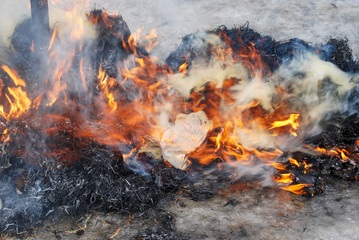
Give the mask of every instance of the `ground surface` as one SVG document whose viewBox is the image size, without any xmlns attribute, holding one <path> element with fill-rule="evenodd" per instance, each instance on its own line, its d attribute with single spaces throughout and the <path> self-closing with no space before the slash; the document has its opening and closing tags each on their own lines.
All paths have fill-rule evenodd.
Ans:
<svg viewBox="0 0 359 240">
<path fill-rule="evenodd" d="M 107 214 L 95 212 L 68 219 L 63 219 L 55 223 L 47 222 L 44 226 L 37 229 L 31 239 L 109 239 L 120 228 L 117 235 L 112 239 L 140 239 L 148 229 L 157 229 L 161 224 L 160 219 L 168 215 L 173 217 L 173 230 L 183 239 L 306 239 L 359 239 L 359 230 L 358 226 L 359 218 L 359 184 L 336 180 L 327 185 L 324 194 L 308 199 L 285 191 L 253 188 L 247 191 L 236 193 L 226 197 L 216 197 L 203 201 L 194 201 L 186 198 L 178 200 L 166 201 L 160 204 L 158 208 L 140 216 L 134 216 L 129 219 L 129 215 Z M 83 231 L 75 231 L 86 225 Z M 166 228 L 165 224 L 159 228 Z"/>
<path fill-rule="evenodd" d="M 308 199 L 285 192 L 274 190 L 253 189 L 230 196 L 231 202 L 227 205 L 228 197 L 217 197 L 198 202 L 187 199 L 176 201 L 170 200 L 162 202 L 157 210 L 141 216 L 136 216 L 129 222 L 129 215 L 106 214 L 95 212 L 69 219 L 62 219 L 55 223 L 49 222 L 36 230 L 32 239 L 105 239 L 111 237 L 120 226 L 119 234 L 113 239 L 133 239 L 141 235 L 146 229 L 160 227 L 157 218 L 169 213 L 174 218 L 173 229 L 178 233 L 191 239 L 359 239 L 359 184 L 333 180 L 326 188 L 323 194 L 312 199 Z M 211 29 L 223 24 L 229 26 L 240 26 L 249 21 L 251 27 L 264 35 L 271 35 L 277 40 L 285 40 L 291 38 L 300 38 L 313 44 L 324 42 L 331 37 L 347 37 L 355 55 L 359 58 L 359 5 L 357 0 L 337 1 L 333 0 L 301 1 L 274 0 L 268 1 L 235 1 L 199 0 L 195 1 L 181 0 L 157 0 L 153 1 L 141 0 L 132 1 L 124 0 L 112 0 L 108 1 L 91 1 L 91 6 L 102 7 L 120 13 L 133 31 L 140 27 L 146 32 L 155 27 L 159 35 L 160 44 L 153 53 L 163 60 L 180 43 L 181 37 L 200 29 Z M 0 14 L 3 20 L 0 24 L 0 36 L 5 41 L 14 21 L 29 15 L 28 0 L 3 0 Z M 70 232 L 77 229 L 76 221 L 83 227 L 86 221 L 86 228 L 76 234 Z M 51 6 L 51 12 L 57 11 Z"/>
<path fill-rule="evenodd" d="M 89 1 L 89 8 L 93 7 L 102 8 L 122 15 L 132 31 L 142 28 L 146 34 L 154 27 L 159 35 L 160 44 L 155 53 L 162 59 L 180 43 L 181 37 L 200 29 L 211 29 L 220 25 L 233 26 L 241 26 L 248 21 L 251 27 L 263 35 L 271 35 L 277 40 L 286 40 L 292 38 L 299 38 L 314 44 L 325 42 L 330 37 L 345 37 L 349 39 L 349 44 L 352 48 L 355 56 L 359 58 L 359 18 L 358 11 L 359 5 L 357 0 L 321 0 L 313 1 L 305 0 L 301 1 L 291 0 L 272 0 L 266 1 L 234 0 L 230 1 L 220 0 L 155 0 L 151 1 L 143 0 L 130 1 L 126 0 L 49 0 L 52 24 L 65 15 L 50 2 L 61 2 L 62 7 L 70 7 L 74 2 Z M 29 0 L 2 0 L 0 11 L 1 20 L 0 25 L 0 38 L 5 41 L 17 21 L 30 15 Z"/>
<path fill-rule="evenodd" d="M 236 0 L 232 1 L 219 0 L 198 0 L 194 1 L 186 0 L 157 0 L 153 1 L 139 0 L 135 1 L 115 0 L 101 2 L 92 0 L 94 2 L 99 2 L 96 6 L 103 6 L 107 9 L 118 10 L 133 31 L 142 26 L 145 32 L 153 28 L 157 28 L 161 45 L 158 50 L 161 57 L 168 55 L 168 50 L 173 50 L 176 44 L 179 44 L 182 36 L 193 32 L 199 29 L 211 29 L 220 25 L 233 26 L 241 26 L 248 21 L 251 27 L 263 35 L 271 35 L 277 40 L 286 40 L 292 38 L 299 38 L 314 44 L 325 42 L 330 37 L 347 37 L 356 57 L 359 57 L 359 29 L 358 0 L 341 1 L 335 0 L 328 1 L 324 0 L 314 1 L 277 0 L 265 1 Z"/>
</svg>

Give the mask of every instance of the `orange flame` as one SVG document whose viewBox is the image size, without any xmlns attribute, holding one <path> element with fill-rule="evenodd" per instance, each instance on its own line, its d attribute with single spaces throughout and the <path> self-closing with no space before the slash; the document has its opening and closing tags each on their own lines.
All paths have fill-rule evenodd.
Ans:
<svg viewBox="0 0 359 240">
<path fill-rule="evenodd" d="M 290 185 L 285 187 L 280 187 L 281 189 L 292 192 L 293 193 L 301 195 L 307 194 L 307 192 L 305 188 L 310 186 L 314 186 L 311 184 L 298 184 L 294 185 Z"/>
<path fill-rule="evenodd" d="M 298 166 L 296 167 L 300 167 L 300 165 L 296 159 L 290 158 L 290 163 L 293 163 L 291 164 Z"/>
<path fill-rule="evenodd" d="M 291 183 L 293 182 L 293 178 L 294 178 L 292 174 L 290 173 L 282 173 L 284 174 L 280 174 L 279 176 L 274 177 L 274 179 L 273 180 L 278 183 Z"/>
<path fill-rule="evenodd" d="M 159 43 L 157 39 L 158 39 L 158 36 L 156 32 L 156 29 L 152 29 L 149 35 L 145 36 L 144 39 L 148 41 L 147 42 L 145 45 L 145 48 L 147 52 L 153 51 L 152 50 L 153 48 L 159 44 L 157 43 Z"/>
<path fill-rule="evenodd" d="M 8 66 L 4 65 L 2 65 L 2 69 L 8 74 L 15 84 L 15 86 L 21 86 L 26 87 L 26 84 L 24 80 L 20 78 L 16 71 L 15 70 L 11 70 Z"/>
<path fill-rule="evenodd" d="M 188 65 L 187 62 L 187 56 L 186 59 L 184 63 L 179 67 L 179 72 L 180 72 L 182 77 L 186 74 Z"/>
<path fill-rule="evenodd" d="M 68 106 L 67 111 L 72 112 L 71 120 L 80 126 L 72 133 L 77 137 L 90 138 L 109 146 L 129 145 L 134 146 L 129 154 L 122 153 L 125 162 L 134 156 L 143 144 L 142 138 L 146 136 L 159 140 L 166 127 L 157 123 L 165 111 L 168 124 L 172 123 L 178 113 L 204 112 L 213 125 L 201 146 L 187 156 L 192 162 L 196 161 L 200 164 L 209 164 L 216 160 L 220 169 L 224 164 L 240 166 L 261 163 L 275 168 L 281 172 L 272 178 L 280 186 L 293 183 L 295 176 L 290 173 L 283 173 L 288 163 L 279 163 L 278 159 L 283 153 L 279 148 L 263 146 L 259 143 L 249 144 L 245 141 L 252 137 L 256 140 L 268 135 L 270 139 L 296 136 L 300 128 L 300 113 L 292 113 L 286 104 L 275 106 L 269 112 L 257 98 L 239 105 L 232 89 L 244 80 L 227 77 L 223 82 L 223 87 L 211 81 L 203 86 L 203 90 L 192 91 L 188 98 L 181 96 L 168 84 L 169 75 L 175 74 L 168 66 L 160 66 L 155 59 L 142 55 L 137 49 L 141 43 L 148 52 L 158 44 L 156 31 L 152 30 L 148 36 L 141 37 L 141 30 L 131 34 L 128 38 L 114 34 L 130 57 L 120 64 L 118 78 L 111 77 L 101 65 L 98 69 L 96 87 L 101 91 L 92 103 L 97 112 L 90 119 L 73 110 L 83 107 L 80 103 L 66 101 L 66 75 L 72 68 L 77 49 L 72 51 L 66 59 L 57 60 L 59 54 L 53 46 L 56 38 L 60 36 L 55 28 L 48 48 L 49 52 L 49 70 L 46 83 L 46 90 L 38 95 L 32 103 L 24 90 L 26 82 L 19 77 L 18 73 L 5 65 L 1 66 L 14 83 L 16 87 L 9 87 L 2 93 L 3 84 L 0 80 L 1 93 L 10 105 L 9 110 L 4 106 L 0 106 L 0 114 L 6 119 L 16 118 L 27 111 L 32 106 L 39 106 L 44 98 L 44 106 L 50 107 L 59 104 Z M 242 40 L 237 41 L 246 47 L 239 50 L 232 49 L 233 41 L 221 31 L 220 36 L 224 43 L 211 49 L 215 57 L 228 63 L 242 63 L 248 70 L 250 76 L 260 78 L 269 71 L 254 43 L 244 44 Z M 70 38 L 73 42 L 80 40 L 85 32 L 83 19 L 77 17 L 78 9 L 68 13 L 67 17 L 74 21 L 76 27 L 71 31 Z M 41 130 L 50 135 L 59 133 L 59 124 L 68 121 L 67 117 L 56 114 L 43 116 L 54 125 Z M 325 155 L 336 156 L 343 160 L 351 159 L 351 151 L 343 149 L 308 148 Z M 86 66 L 85 59 L 81 58 L 77 67 L 85 92 L 90 91 L 86 71 L 93 66 Z M 280 188 L 298 194 L 306 194 L 306 188 L 312 184 L 296 184 Z M 69 148 L 61 148 L 47 154 L 55 157 L 66 155 L 63 160 L 76 158 Z M 111 30 L 115 23 L 112 16 L 104 12 L 102 18 L 106 27 Z M 304 161 L 290 158 L 288 162 L 306 171 L 310 166 Z M 188 69 L 187 56 L 185 61 L 179 68 L 177 73 L 184 77 Z M 10 140 L 10 136 L 6 128 L 0 140 L 6 142 Z M 88 18 L 91 23 L 98 23 L 99 17 L 88 13 Z M 133 91 L 136 98 L 129 100 L 124 92 Z M 281 97 L 284 90 L 278 87 L 277 91 Z M 226 110 L 221 109 L 221 105 L 226 105 Z M 56 4 L 59 0 L 51 0 Z M 359 139 L 355 142 L 359 147 Z"/>
<path fill-rule="evenodd" d="M 108 105 L 110 106 L 111 110 L 111 112 L 113 112 L 117 109 L 118 103 L 115 101 L 114 94 L 113 92 L 110 92 L 110 89 L 116 84 L 114 79 L 107 76 L 107 74 L 101 69 L 101 65 L 100 67 L 98 77 L 99 81 L 99 85 L 100 87 L 103 91 L 108 101 Z"/>
<path fill-rule="evenodd" d="M 20 87 L 26 87 L 26 84 L 24 80 L 20 78 L 18 74 L 15 70 L 11 70 L 8 66 L 4 65 L 2 65 L 2 69 L 8 74 L 13 81 L 16 87 L 8 87 L 7 89 L 9 93 L 9 94 L 5 93 L 5 96 L 7 100 L 10 105 L 10 108 L 8 112 L 5 112 L 5 109 L 3 105 L 0 105 L 0 115 L 2 115 L 5 119 L 9 120 L 11 118 L 15 118 L 21 115 L 29 109 L 31 105 L 31 100 L 27 97 L 27 93 Z"/>
<path fill-rule="evenodd" d="M 328 149 L 321 148 L 319 147 L 313 148 L 308 145 L 305 146 L 312 150 L 316 152 L 321 153 L 321 154 L 333 157 L 337 157 L 344 161 L 350 160 L 351 157 L 354 157 L 348 150 L 344 149 L 335 148 L 327 150 Z"/>
<path fill-rule="evenodd" d="M 31 52 L 34 53 L 35 52 L 34 47 L 34 41 L 32 41 L 32 43 L 30 47 Z"/>
<path fill-rule="evenodd" d="M 49 52 L 50 50 L 51 49 L 56 38 L 57 32 L 57 28 L 55 28 L 52 35 L 48 49 Z"/>
<path fill-rule="evenodd" d="M 1 136 L 0 141 L 3 141 L 1 142 L 6 143 L 10 141 L 10 134 L 8 132 L 8 128 L 6 128 L 3 132 Z"/>
<path fill-rule="evenodd" d="M 347 155 L 349 155 L 348 151 L 344 149 L 337 149 L 338 153 L 339 153 L 342 160 L 345 160 L 349 158 Z"/>
<path fill-rule="evenodd" d="M 79 67 L 82 83 L 84 87 L 86 93 L 87 91 L 87 87 L 86 78 L 84 70 L 84 60 L 83 57 L 80 61 L 80 65 Z"/>
<path fill-rule="evenodd" d="M 273 167 L 277 169 L 278 170 L 287 170 L 284 164 L 276 162 L 271 162 L 273 163 L 269 163 L 268 165 Z"/>
<path fill-rule="evenodd" d="M 277 121 L 273 123 L 272 122 L 272 127 L 270 129 L 278 128 L 286 126 L 291 126 L 292 129 L 296 130 L 300 127 L 299 126 L 298 120 L 300 115 L 298 114 L 290 114 L 289 118 L 287 120 Z M 290 129 L 290 133 L 294 136 L 297 136 L 297 133 L 295 131 L 291 131 Z"/>
</svg>

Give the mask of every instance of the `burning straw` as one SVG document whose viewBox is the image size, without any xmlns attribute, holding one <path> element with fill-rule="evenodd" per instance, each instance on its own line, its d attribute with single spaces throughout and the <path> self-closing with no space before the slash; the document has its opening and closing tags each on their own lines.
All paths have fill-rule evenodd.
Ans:
<svg viewBox="0 0 359 240">
<path fill-rule="evenodd" d="M 326 44 L 314 47 L 298 39 L 292 39 L 286 42 L 278 42 L 268 36 L 262 36 L 246 26 L 230 29 L 223 26 L 211 31 L 204 31 L 185 36 L 179 48 L 171 53 L 165 63 L 160 63 L 148 52 L 158 44 L 155 32 L 143 37 L 140 32 L 132 33 L 121 16 L 111 15 L 101 10 L 93 10 L 85 16 L 68 15 L 76 24 L 69 26 L 60 24 L 55 27 L 41 67 L 37 64 L 38 58 L 33 54 L 32 39 L 25 30 L 31 23 L 27 20 L 18 25 L 11 39 L 14 52 L 1 67 L 1 125 L 0 230 L 8 232 L 19 232 L 48 218 L 66 214 L 71 215 L 92 209 L 126 213 L 143 212 L 149 207 L 154 207 L 163 197 L 181 189 L 191 196 L 198 194 L 212 194 L 242 182 L 256 183 L 310 196 L 322 192 L 327 178 L 332 175 L 351 180 L 358 178 L 358 110 L 358 63 L 354 61 L 345 41 L 332 39 Z M 43 84 L 33 87 L 38 78 L 44 79 Z"/>
</svg>

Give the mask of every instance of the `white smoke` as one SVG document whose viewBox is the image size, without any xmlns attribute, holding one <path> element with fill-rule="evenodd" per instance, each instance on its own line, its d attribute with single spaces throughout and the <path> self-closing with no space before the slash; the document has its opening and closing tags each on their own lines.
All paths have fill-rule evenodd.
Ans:
<svg viewBox="0 0 359 240">
<path fill-rule="evenodd" d="M 285 112 L 300 114 L 300 129 L 296 138 L 289 134 L 283 135 L 273 135 L 263 121 L 250 121 L 241 126 L 234 129 L 233 136 L 237 143 L 248 149 L 278 149 L 284 152 L 302 150 L 302 139 L 318 134 L 322 131 L 320 127 L 320 122 L 329 117 L 332 113 L 345 110 L 345 96 L 355 87 L 358 80 L 357 76 L 344 72 L 332 63 L 322 60 L 316 55 L 308 51 L 297 55 L 292 59 L 282 64 L 271 76 L 262 78 L 260 74 L 250 75 L 244 66 L 240 63 L 233 63 L 232 59 L 220 60 L 214 57 L 208 61 L 204 59 L 196 59 L 192 64 L 191 68 L 183 78 L 180 73 L 169 77 L 169 81 L 175 90 L 187 98 L 192 91 L 201 91 L 208 82 L 214 83 L 218 89 L 222 88 L 224 81 L 232 78 L 240 79 L 237 84 L 231 87 L 231 93 L 236 103 L 228 105 L 223 100 L 220 107 L 219 115 L 235 118 L 240 116 L 247 106 L 256 101 L 269 114 L 282 104 L 287 108 Z M 266 164 L 244 165 L 240 162 L 230 164 L 236 166 L 234 172 L 236 178 L 261 176 L 263 184 L 267 185 L 271 182 L 273 171 L 269 170 Z M 206 47 L 209 41 L 212 45 L 216 36 L 208 35 L 208 42 L 201 42 L 195 48 Z M 171 136 L 183 142 L 184 135 L 178 132 L 178 136 Z M 177 156 L 172 156 L 165 151 L 164 156 L 171 157 L 176 161 Z M 235 115 L 227 115 L 235 109 Z M 232 119 L 223 118 L 223 123 Z M 173 142 L 174 147 L 180 142 Z M 266 118 L 266 113 L 261 117 Z M 170 138 L 166 134 L 166 139 Z"/>
</svg>

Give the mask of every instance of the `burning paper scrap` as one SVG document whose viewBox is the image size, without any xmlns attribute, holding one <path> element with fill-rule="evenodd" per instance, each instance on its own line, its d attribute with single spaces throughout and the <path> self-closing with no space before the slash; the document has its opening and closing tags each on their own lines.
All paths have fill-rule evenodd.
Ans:
<svg viewBox="0 0 359 240">
<path fill-rule="evenodd" d="M 162 159 L 162 152 L 158 141 L 150 136 L 145 136 L 143 139 L 144 143 L 145 143 L 143 147 L 141 148 L 137 154 L 137 155 L 143 153 L 149 153 L 151 154 L 153 158 L 158 160 Z"/>
<path fill-rule="evenodd" d="M 189 114 L 179 114 L 176 119 L 175 124 L 164 132 L 161 138 L 160 144 L 163 154 L 163 158 L 167 161 L 174 167 L 183 170 L 185 170 L 188 166 L 187 156 L 186 155 L 194 151 L 204 141 L 209 130 L 213 129 L 213 123 L 208 119 L 206 115 L 203 111 L 193 113 Z"/>
</svg>

